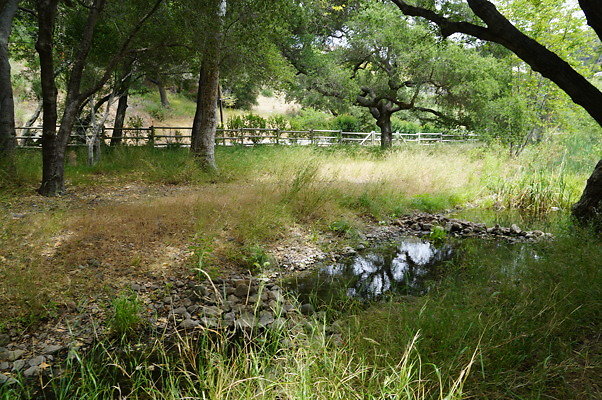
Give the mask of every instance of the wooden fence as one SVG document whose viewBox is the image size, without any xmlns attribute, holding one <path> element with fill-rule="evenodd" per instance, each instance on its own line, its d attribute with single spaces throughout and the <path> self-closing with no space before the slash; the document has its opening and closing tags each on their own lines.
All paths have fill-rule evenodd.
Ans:
<svg viewBox="0 0 602 400">
<path fill-rule="evenodd" d="M 306 130 L 302 131 L 265 128 L 243 128 L 241 129 L 217 129 L 216 140 L 216 145 L 230 146 L 281 145 L 304 145 L 327 146 L 341 144 L 353 144 L 367 146 L 373 146 L 380 145 L 380 132 L 346 132 L 338 130 Z M 191 127 L 156 127 L 152 126 L 147 128 L 123 128 L 121 138 L 122 144 L 136 146 L 151 145 L 155 147 L 190 147 Z M 479 140 L 479 135 L 471 133 L 448 134 L 440 133 L 404 133 L 394 132 L 393 137 L 393 144 L 397 145 L 408 142 L 429 145 L 440 143 L 474 142 Z M 17 127 L 17 142 L 19 147 L 28 148 L 37 148 L 41 146 L 41 127 Z M 70 138 L 69 146 L 86 146 L 87 135 L 75 133 Z M 103 128 L 99 140 L 108 146 L 114 133 L 112 128 Z M 76 133 L 86 131 L 74 129 Z"/>
</svg>

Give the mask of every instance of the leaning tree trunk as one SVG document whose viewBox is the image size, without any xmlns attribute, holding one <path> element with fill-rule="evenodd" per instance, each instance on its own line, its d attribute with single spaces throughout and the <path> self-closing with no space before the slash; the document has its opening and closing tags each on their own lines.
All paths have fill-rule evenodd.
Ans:
<svg viewBox="0 0 602 400">
<path fill-rule="evenodd" d="M 157 79 L 156 84 L 157 85 L 159 92 L 161 105 L 165 108 L 169 108 L 170 104 L 168 98 L 166 89 L 162 81 Z"/>
<path fill-rule="evenodd" d="M 381 131 L 381 149 L 388 149 L 392 148 L 392 135 L 391 114 L 389 113 L 381 112 L 380 116 L 377 120 L 377 125 Z"/>
<path fill-rule="evenodd" d="M 0 0 L 0 161 L 8 158 L 14 149 L 16 144 L 16 136 L 14 114 L 14 104 L 11 77 L 11 69 L 9 60 L 8 43 L 12 25 L 12 21 L 16 12 L 19 0 Z"/>
<path fill-rule="evenodd" d="M 208 57 L 208 60 L 203 62 L 200 73 L 198 94 L 197 97 L 197 108 L 195 114 L 192 130 L 191 152 L 196 158 L 203 169 L 209 171 L 216 171 L 217 167 L 215 159 L 215 137 L 217 125 L 217 110 L 219 78 L 219 66 L 216 59 Z"/>
<path fill-rule="evenodd" d="M 126 113 L 128 106 L 128 89 L 120 96 L 116 113 L 114 124 L 113 132 L 110 143 L 111 146 L 116 146 L 121 144 L 123 135 L 123 129 Z"/>
<path fill-rule="evenodd" d="M 585 223 L 592 221 L 597 222 L 599 227 L 602 228 L 602 159 L 597 164 L 592 174 L 588 180 L 584 191 L 580 199 L 573 207 L 572 212 L 578 221 Z"/>
</svg>

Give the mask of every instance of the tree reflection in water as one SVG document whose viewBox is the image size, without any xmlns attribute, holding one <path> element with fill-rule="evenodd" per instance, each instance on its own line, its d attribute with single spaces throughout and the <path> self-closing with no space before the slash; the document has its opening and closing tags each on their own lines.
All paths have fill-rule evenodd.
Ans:
<svg viewBox="0 0 602 400">
<path fill-rule="evenodd" d="M 366 253 L 346 262 L 330 265 L 323 268 L 317 276 L 335 278 L 339 277 L 348 282 L 347 289 L 347 295 L 351 297 L 368 298 L 377 297 L 390 290 L 400 291 L 409 294 L 423 294 L 426 290 L 424 282 L 433 271 L 433 267 L 438 263 L 451 258 L 452 250 L 448 244 L 438 247 L 427 241 L 417 238 L 405 238 L 394 248 L 386 251 Z"/>
</svg>

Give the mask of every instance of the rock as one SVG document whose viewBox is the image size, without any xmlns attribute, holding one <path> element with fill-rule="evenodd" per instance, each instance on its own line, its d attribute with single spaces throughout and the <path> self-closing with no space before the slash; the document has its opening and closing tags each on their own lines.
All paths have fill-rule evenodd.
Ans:
<svg viewBox="0 0 602 400">
<path fill-rule="evenodd" d="M 511 233 L 513 234 L 517 234 L 517 235 L 521 233 L 522 232 L 520 228 L 515 224 L 512 224 L 510 230 Z"/>
<path fill-rule="evenodd" d="M 274 320 L 274 321 L 271 325 L 272 329 L 276 329 L 279 330 L 284 329 L 284 328 L 286 325 L 286 320 L 283 318 L 278 318 Z"/>
<path fill-rule="evenodd" d="M 141 285 L 136 283 L 132 283 L 130 286 L 131 289 L 136 292 L 140 292 L 142 291 L 146 289 Z"/>
<path fill-rule="evenodd" d="M 10 377 L 3 374 L 0 374 L 0 385 L 4 385 L 5 384 L 7 385 L 12 384 L 17 382 L 15 379 Z"/>
<path fill-rule="evenodd" d="M 60 345 L 49 345 L 45 347 L 44 347 L 41 352 L 45 355 L 53 355 L 62 350 L 64 347 Z"/>
<path fill-rule="evenodd" d="M 186 307 L 179 307 L 173 310 L 172 310 L 171 314 L 174 315 L 183 315 L 188 314 Z"/>
<path fill-rule="evenodd" d="M 218 323 L 217 319 L 213 318 L 206 317 L 202 317 L 200 320 L 201 324 L 205 327 L 210 329 L 214 329 L 218 327 L 219 324 Z"/>
<path fill-rule="evenodd" d="M 11 368 L 11 364 L 8 362 L 0 362 L 0 371 L 3 370 L 10 370 Z"/>
<path fill-rule="evenodd" d="M 234 295 L 240 298 L 245 298 L 250 294 L 250 290 L 249 286 L 245 283 L 241 283 L 236 286 L 235 290 Z"/>
<path fill-rule="evenodd" d="M 533 235 L 537 237 L 544 236 L 544 232 L 539 230 L 535 230 L 531 232 Z"/>
<path fill-rule="evenodd" d="M 46 358 L 43 356 L 38 356 L 28 360 L 28 365 L 33 367 L 34 366 L 38 366 L 46 361 Z"/>
<path fill-rule="evenodd" d="M 433 224 L 428 223 L 425 223 L 421 224 L 421 229 L 424 231 L 431 231 L 433 227 Z"/>
<path fill-rule="evenodd" d="M 181 302 L 181 303 L 184 307 L 188 307 L 192 305 L 193 304 L 192 300 L 188 298 L 184 298 Z"/>
<path fill-rule="evenodd" d="M 247 312 L 247 313 L 240 314 L 242 315 L 235 321 L 235 325 L 237 328 L 244 329 L 252 329 L 256 326 L 257 322 L 257 320 L 252 314 Z"/>
<path fill-rule="evenodd" d="M 1 333 L 0 336 L 0 347 L 3 346 L 8 345 L 6 344 L 10 343 L 11 339 L 9 335 L 4 333 Z"/>
<path fill-rule="evenodd" d="M 354 255 L 357 253 L 355 249 L 349 246 L 348 246 L 344 248 L 342 252 L 345 256 L 349 256 Z"/>
<path fill-rule="evenodd" d="M 5 350 L 4 351 L 0 350 L 0 359 L 6 360 L 9 361 L 14 361 L 20 358 L 25 354 L 25 350 L 15 350 L 11 351 Z"/>
<path fill-rule="evenodd" d="M 300 308 L 300 312 L 304 315 L 310 315 L 314 313 L 315 311 L 314 307 L 311 304 L 307 303 L 305 304 L 303 304 Z"/>
<path fill-rule="evenodd" d="M 24 371 L 23 375 L 26 377 L 32 377 L 40 375 L 42 371 L 38 366 L 32 366 L 30 367 Z"/>
<path fill-rule="evenodd" d="M 197 327 L 200 325 L 199 321 L 197 321 L 190 319 L 186 319 L 180 323 L 179 326 L 180 328 L 185 329 L 192 329 Z"/>
<path fill-rule="evenodd" d="M 200 316 L 201 314 L 208 317 L 218 317 L 222 315 L 224 311 L 220 308 L 216 306 L 211 306 L 207 307 L 203 307 L 199 312 Z"/>
<path fill-rule="evenodd" d="M 274 317 L 272 313 L 268 311 L 261 311 L 260 313 L 259 320 L 259 324 L 261 327 L 265 327 L 273 323 L 274 321 Z"/>
<path fill-rule="evenodd" d="M 26 365 L 28 363 L 24 360 L 18 360 L 13 363 L 13 367 L 12 370 L 15 371 L 19 371 L 23 369 Z"/>
</svg>

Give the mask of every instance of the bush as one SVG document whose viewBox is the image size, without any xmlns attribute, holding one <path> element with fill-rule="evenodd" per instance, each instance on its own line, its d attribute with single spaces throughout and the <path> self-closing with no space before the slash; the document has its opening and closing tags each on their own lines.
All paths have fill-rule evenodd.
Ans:
<svg viewBox="0 0 602 400">
<path fill-rule="evenodd" d="M 361 130 L 361 124 L 359 118 L 349 114 L 343 114 L 338 116 L 333 119 L 331 125 L 332 129 L 336 130 L 340 130 L 346 132 L 356 132 Z"/>
</svg>

